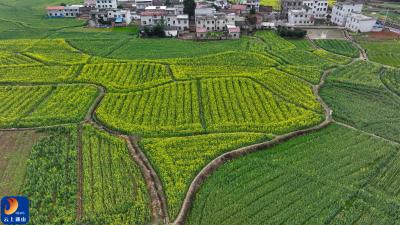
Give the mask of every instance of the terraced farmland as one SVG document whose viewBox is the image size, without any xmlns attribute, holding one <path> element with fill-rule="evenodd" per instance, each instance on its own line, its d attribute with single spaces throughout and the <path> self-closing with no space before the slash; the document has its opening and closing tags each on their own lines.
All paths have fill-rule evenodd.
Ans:
<svg viewBox="0 0 400 225">
<path fill-rule="evenodd" d="M 390 40 L 386 41 L 361 41 L 361 46 L 366 49 L 367 54 L 369 59 L 372 61 L 376 62 L 395 67 L 400 67 L 400 41 L 396 40 Z"/>
<path fill-rule="evenodd" d="M 399 219 L 387 208 L 389 204 L 400 204 L 396 199 L 398 188 L 393 189 L 398 182 L 389 178 L 399 166 L 399 149 L 400 145 L 336 125 L 333 125 L 322 131 L 294 139 L 271 149 L 246 156 L 224 165 L 207 180 L 196 197 L 189 219 L 187 224 L 278 224 L 282 223 L 295 224 L 388 224 Z"/>
</svg>

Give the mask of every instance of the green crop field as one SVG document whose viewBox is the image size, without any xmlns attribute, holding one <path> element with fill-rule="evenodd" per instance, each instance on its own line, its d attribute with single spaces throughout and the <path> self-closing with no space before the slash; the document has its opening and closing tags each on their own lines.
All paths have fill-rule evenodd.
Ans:
<svg viewBox="0 0 400 225">
<path fill-rule="evenodd" d="M 351 42 L 343 40 L 315 40 L 316 43 L 322 48 L 328 51 L 338 54 L 350 57 L 355 58 L 359 56 L 359 52 L 358 50 Z"/>
<path fill-rule="evenodd" d="M 196 41 L 162 38 L 138 38 L 138 27 L 134 25 L 124 28 L 86 28 L 84 20 L 46 18 L 46 6 L 80 2 L 54 0 L 0 1 L 0 120 L 0 193 L 10 195 L 25 195 L 30 199 L 31 224 L 168 224 L 189 214 L 183 224 L 393 224 L 399 223 L 399 209 L 400 91 L 400 70 L 393 68 L 397 66 L 397 41 L 374 42 L 356 39 L 366 50 L 369 60 L 358 60 L 359 51 L 351 42 L 332 40 L 284 39 L 273 31 L 259 31 L 236 40 Z M 261 3 L 277 7 L 278 2 Z M 242 155 L 257 150 L 261 152 Z M 327 122 L 334 123 L 325 128 Z"/>
<path fill-rule="evenodd" d="M 220 168 L 207 180 L 197 195 L 187 224 L 320 224 L 390 224 L 398 219 L 396 209 L 390 207 L 398 205 L 399 180 L 394 178 L 400 165 L 399 144 L 383 140 L 337 125 L 333 125 L 325 130 L 309 135 L 294 139 L 271 149 L 249 155 L 228 163 Z"/>
<path fill-rule="evenodd" d="M 366 49 L 367 54 L 370 60 L 373 61 L 383 64 L 395 67 L 400 67 L 400 41 L 398 40 L 388 40 L 386 41 L 363 41 L 361 42 L 361 46 Z"/>
<path fill-rule="evenodd" d="M 93 224 L 146 224 L 150 217 L 149 201 L 145 184 L 138 168 L 132 161 L 125 142 L 104 132 L 98 130 L 87 124 L 83 129 L 83 174 L 83 203 L 84 223 Z"/>
</svg>

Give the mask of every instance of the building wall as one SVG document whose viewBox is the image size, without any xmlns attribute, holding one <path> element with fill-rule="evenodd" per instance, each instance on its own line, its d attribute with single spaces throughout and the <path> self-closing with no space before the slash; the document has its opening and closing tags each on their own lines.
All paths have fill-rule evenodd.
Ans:
<svg viewBox="0 0 400 225">
<path fill-rule="evenodd" d="M 102 9 L 103 8 L 117 8 L 117 0 L 96 0 L 96 8 Z"/>
<path fill-rule="evenodd" d="M 327 15 L 328 3 L 328 1 L 326 0 L 312 1 L 312 0 L 310 1 L 304 1 L 303 4 L 311 8 L 311 10 L 315 18 L 320 19 L 325 19 Z"/>
<path fill-rule="evenodd" d="M 196 26 L 199 27 L 203 27 L 207 29 L 207 31 L 224 31 L 228 22 L 226 18 L 224 16 L 224 18 L 202 17 L 196 17 Z"/>
<path fill-rule="evenodd" d="M 298 10 L 302 9 L 303 4 L 303 0 L 281 0 L 281 17 L 284 18 L 288 18 L 288 14 L 289 10 Z"/>
<path fill-rule="evenodd" d="M 65 17 L 75 17 L 79 16 L 79 7 L 73 7 L 65 6 L 65 10 L 64 8 L 65 13 Z"/>
<path fill-rule="evenodd" d="M 291 10 L 288 15 L 288 21 L 290 25 L 295 26 L 307 26 L 312 25 L 314 24 L 314 20 L 313 15 L 311 11 L 302 10 L 301 12 L 294 12 Z"/>
<path fill-rule="evenodd" d="M 340 26 L 345 26 L 347 18 L 352 12 L 359 13 L 362 11 L 362 4 L 335 4 L 335 5 L 332 10 L 331 18 L 331 22 Z"/>
<path fill-rule="evenodd" d="M 48 10 L 48 14 L 46 14 L 50 17 L 64 17 L 65 15 L 65 11 L 63 10 Z"/>
<path fill-rule="evenodd" d="M 350 16 L 347 20 L 346 24 L 346 28 L 354 32 L 359 32 L 357 31 L 364 32 L 371 32 L 376 22 L 376 20 L 375 19 L 367 20 L 359 20 L 355 18 Z"/>
</svg>

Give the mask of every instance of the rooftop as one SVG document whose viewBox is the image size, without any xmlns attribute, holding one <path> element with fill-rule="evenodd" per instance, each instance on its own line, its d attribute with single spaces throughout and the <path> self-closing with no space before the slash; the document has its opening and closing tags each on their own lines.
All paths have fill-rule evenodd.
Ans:
<svg viewBox="0 0 400 225">
<path fill-rule="evenodd" d="M 356 13 L 352 13 L 351 17 L 357 20 L 364 21 L 372 20 L 376 20 L 375 18 L 371 17 Z"/>
<path fill-rule="evenodd" d="M 167 15 L 166 11 L 155 10 L 153 11 L 145 11 L 139 14 L 142 16 L 163 16 Z"/>
<path fill-rule="evenodd" d="M 47 10 L 64 10 L 65 7 L 63 6 L 49 6 L 48 5 Z"/>
</svg>

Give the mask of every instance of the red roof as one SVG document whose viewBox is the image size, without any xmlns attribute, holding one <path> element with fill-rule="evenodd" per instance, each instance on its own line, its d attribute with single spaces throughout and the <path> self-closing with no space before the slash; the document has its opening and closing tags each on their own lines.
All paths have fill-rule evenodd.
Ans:
<svg viewBox="0 0 400 225">
<path fill-rule="evenodd" d="M 245 9 L 246 11 L 246 5 L 233 5 L 232 4 L 231 9 L 244 11 Z"/>
<path fill-rule="evenodd" d="M 48 5 L 47 10 L 64 10 L 64 6 L 49 6 Z"/>
<path fill-rule="evenodd" d="M 202 27 L 196 27 L 196 32 L 199 33 L 206 33 L 207 31 L 207 29 Z"/>
<path fill-rule="evenodd" d="M 141 16 L 164 16 L 168 14 L 164 11 L 145 11 L 141 13 Z"/>
<path fill-rule="evenodd" d="M 240 32 L 240 28 L 239 27 L 235 27 L 233 28 L 228 28 L 229 33 L 239 33 Z"/>
</svg>

